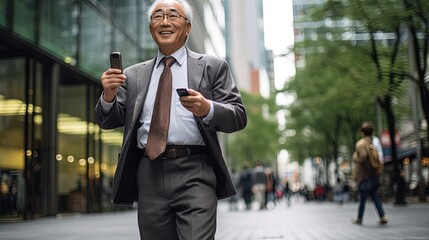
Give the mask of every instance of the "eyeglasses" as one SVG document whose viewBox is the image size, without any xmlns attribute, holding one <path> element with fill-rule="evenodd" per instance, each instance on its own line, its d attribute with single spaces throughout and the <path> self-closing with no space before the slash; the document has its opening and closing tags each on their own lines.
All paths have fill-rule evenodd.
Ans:
<svg viewBox="0 0 429 240">
<path fill-rule="evenodd" d="M 190 21 L 187 18 L 177 13 L 170 13 L 166 14 L 162 13 L 157 13 L 151 16 L 151 21 L 154 22 L 160 22 L 164 20 L 164 16 L 167 16 L 167 19 L 172 22 L 175 22 L 179 20 L 179 18 L 182 18 L 186 20 L 186 21 Z"/>
</svg>

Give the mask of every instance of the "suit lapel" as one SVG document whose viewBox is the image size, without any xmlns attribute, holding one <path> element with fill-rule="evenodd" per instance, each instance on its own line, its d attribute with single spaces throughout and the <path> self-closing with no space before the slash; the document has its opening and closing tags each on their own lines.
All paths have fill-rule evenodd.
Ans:
<svg viewBox="0 0 429 240">
<path fill-rule="evenodd" d="M 143 107 L 144 100 L 146 96 L 150 82 L 150 80 L 153 68 L 155 63 L 155 59 L 152 59 L 147 62 L 143 63 L 143 66 L 139 68 L 138 72 L 137 81 L 137 97 L 136 97 L 134 110 L 132 122 L 135 122 L 140 115 L 141 112 Z"/>
<path fill-rule="evenodd" d="M 204 69 L 206 62 L 201 60 L 202 56 L 202 55 L 198 54 L 187 49 L 188 53 L 188 84 L 189 88 L 196 90 L 198 90 L 203 76 Z"/>
</svg>

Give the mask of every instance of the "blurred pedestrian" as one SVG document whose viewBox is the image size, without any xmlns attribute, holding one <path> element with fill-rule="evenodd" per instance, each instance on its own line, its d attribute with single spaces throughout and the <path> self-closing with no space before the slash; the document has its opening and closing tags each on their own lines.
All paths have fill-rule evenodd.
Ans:
<svg viewBox="0 0 429 240">
<path fill-rule="evenodd" d="M 281 184 L 276 184 L 275 189 L 275 203 L 276 205 L 282 203 L 283 201 L 283 188 Z"/>
<path fill-rule="evenodd" d="M 265 209 L 265 202 L 266 182 L 267 180 L 262 162 L 258 162 L 255 167 L 254 170 L 254 179 L 253 192 L 255 196 L 255 200 L 257 201 L 260 210 Z"/>
<path fill-rule="evenodd" d="M 229 198 L 229 207 L 230 211 L 237 211 L 238 209 L 238 201 L 240 198 L 240 191 L 241 187 L 240 180 L 240 174 L 233 168 L 231 171 L 231 176 L 235 186 L 236 186 L 237 192 L 238 193 L 234 195 Z"/>
<path fill-rule="evenodd" d="M 344 203 L 347 203 L 349 201 L 350 193 L 350 185 L 348 181 L 345 181 L 343 185 L 343 199 Z"/>
<path fill-rule="evenodd" d="M 325 190 L 323 186 L 319 183 L 316 183 L 316 186 L 314 192 L 315 199 L 318 201 L 324 201 L 325 195 Z"/>
<path fill-rule="evenodd" d="M 291 205 L 291 196 L 292 192 L 290 187 L 289 182 L 290 181 L 286 180 L 285 185 L 283 190 L 283 194 L 286 201 L 286 205 L 289 206 Z"/>
<path fill-rule="evenodd" d="M 303 183 L 299 191 L 300 191 L 300 194 L 303 198 L 305 203 L 306 202 L 310 200 L 309 191 L 307 185 L 304 183 Z"/>
<path fill-rule="evenodd" d="M 207 55 L 196 53 L 187 48 L 186 44 L 192 26 L 193 10 L 186 0 L 155 0 L 147 11 L 150 34 L 158 46 L 157 55 L 152 59 L 129 67 L 124 70 L 111 68 L 102 74 L 101 81 L 104 90 L 95 109 L 95 118 L 101 129 L 112 129 L 124 126 L 124 140 L 119 157 L 113 184 L 113 203 L 123 205 L 131 205 L 138 199 L 138 222 L 141 239 L 173 240 L 214 240 L 216 228 L 217 200 L 235 195 L 236 191 L 223 157 L 217 136 L 218 132 L 230 133 L 243 129 L 248 122 L 241 97 L 227 63 L 222 59 Z M 184 88 L 180 96 L 175 90 L 179 88 Z"/>
<path fill-rule="evenodd" d="M 244 201 L 245 205 L 247 211 L 251 209 L 252 197 L 252 188 L 253 184 L 252 173 L 247 162 L 245 162 L 242 167 L 242 169 L 240 175 L 240 184 L 242 193 L 242 197 Z"/>
<path fill-rule="evenodd" d="M 358 224 L 362 224 L 365 207 L 365 205 L 369 195 L 372 199 L 378 212 L 380 224 L 385 224 L 389 221 L 385 215 L 382 203 L 377 194 L 377 191 L 380 186 L 379 175 L 376 169 L 371 166 L 369 158 L 370 154 L 370 145 L 372 142 L 372 136 L 374 131 L 373 124 L 368 121 L 362 123 L 361 128 L 361 132 L 362 138 L 357 142 L 355 147 L 355 151 L 353 155 L 353 159 L 356 164 L 354 175 L 354 179 L 358 187 L 359 195 L 359 203 L 358 214 L 357 218 L 353 220 L 353 223 Z"/>
<path fill-rule="evenodd" d="M 334 194 L 334 198 L 333 199 L 337 204 L 342 205 L 344 203 L 343 186 L 343 185 L 340 178 L 338 176 L 336 182 L 336 183 L 333 190 Z"/>
<path fill-rule="evenodd" d="M 276 184 L 272 169 L 267 167 L 265 170 L 266 180 L 265 202 L 265 204 L 264 204 L 266 208 L 268 207 L 268 203 L 270 202 L 274 203 L 275 193 L 275 184 Z"/>
</svg>

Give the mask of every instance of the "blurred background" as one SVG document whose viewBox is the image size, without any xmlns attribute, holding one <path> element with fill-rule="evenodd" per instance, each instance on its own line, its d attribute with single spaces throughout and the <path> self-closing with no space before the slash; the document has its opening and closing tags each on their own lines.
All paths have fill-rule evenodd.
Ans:
<svg viewBox="0 0 429 240">
<path fill-rule="evenodd" d="M 429 45 L 429 2 L 421 0 L 350 0 L 344 1 L 322 0 L 189 0 L 195 11 L 188 46 L 192 50 L 225 58 L 229 63 L 248 112 L 248 126 L 242 131 L 230 135 L 220 134 L 226 161 L 232 171 L 239 175 L 246 168 L 251 170 L 261 162 L 274 197 L 283 197 L 284 191 L 305 192 L 308 200 L 334 201 L 333 190 L 337 183 L 350 186 L 352 200 L 354 186 L 351 177 L 353 166 L 351 159 L 362 121 L 371 120 L 376 126 L 376 134 L 381 139 L 385 160 L 381 194 L 384 200 L 404 204 L 412 198 L 424 202 L 428 193 L 429 141 L 428 129 L 429 109 L 428 53 Z M 93 110 L 102 90 L 99 80 L 102 72 L 109 67 L 109 54 L 113 51 L 121 51 L 124 67 L 155 57 L 157 49 L 149 33 L 146 13 L 151 0 L 0 0 L 0 220 L 28 219 L 70 212 L 90 213 L 123 210 L 110 204 L 111 184 L 122 139 L 122 129 L 103 131 L 95 124 Z M 238 176 L 237 186 L 241 194 L 242 186 Z"/>
</svg>

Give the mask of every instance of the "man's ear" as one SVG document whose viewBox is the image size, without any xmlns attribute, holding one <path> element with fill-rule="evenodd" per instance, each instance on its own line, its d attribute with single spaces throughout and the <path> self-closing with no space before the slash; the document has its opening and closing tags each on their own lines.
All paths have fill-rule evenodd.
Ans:
<svg viewBox="0 0 429 240">
<path fill-rule="evenodd" d="M 185 35 L 189 36 L 192 26 L 193 25 L 189 22 L 188 22 L 186 27 L 187 29 L 187 34 Z"/>
</svg>

